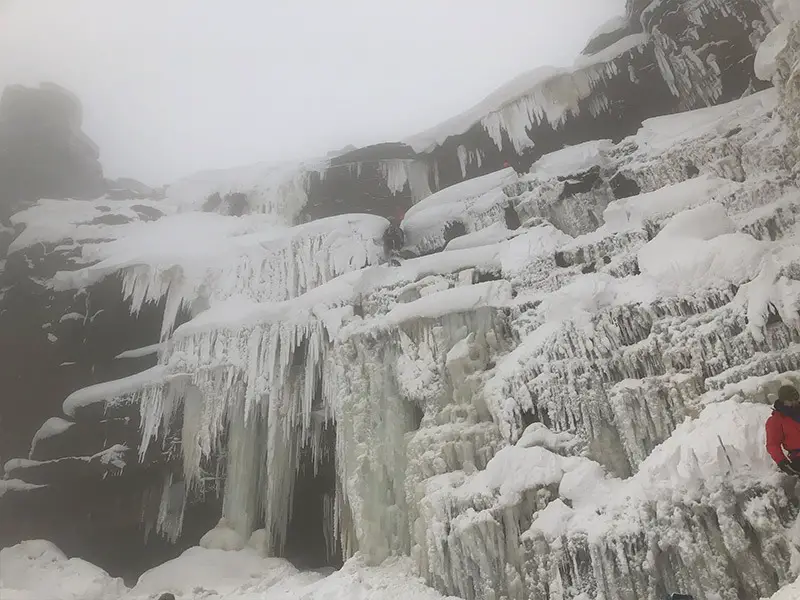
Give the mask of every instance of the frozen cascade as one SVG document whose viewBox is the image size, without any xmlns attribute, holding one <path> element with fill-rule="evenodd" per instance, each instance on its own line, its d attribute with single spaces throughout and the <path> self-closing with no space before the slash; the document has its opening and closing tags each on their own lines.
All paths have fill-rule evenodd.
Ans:
<svg viewBox="0 0 800 600">
<path fill-rule="evenodd" d="M 422 576 L 441 591 L 476 600 L 658 599 L 676 590 L 691 593 L 699 600 L 756 600 L 795 578 L 800 555 L 791 531 L 797 519 L 796 494 L 763 451 L 763 425 L 777 385 L 800 381 L 798 229 L 787 91 L 769 91 L 723 106 L 652 120 L 626 141 L 549 156 L 522 179 L 506 170 L 436 192 L 406 214 L 410 246 L 431 251 L 441 246 L 446 221 L 461 217 L 469 233 L 503 223 L 503 208 L 511 204 L 525 221 L 512 237 L 404 261 L 400 267 L 367 266 L 379 260 L 373 235 L 386 221 L 361 221 L 353 245 L 310 224 L 278 233 L 246 232 L 222 270 L 186 278 L 207 283 L 206 309 L 175 330 L 159 351 L 159 380 L 138 392 L 143 430 L 142 452 L 180 437 L 184 470 L 166 478 L 158 526 L 170 536 L 177 536 L 187 498 L 211 471 L 225 467 L 224 518 L 241 540 L 263 527 L 265 550 L 278 554 L 285 543 L 301 452 L 320 460 L 324 427 L 335 427 L 336 490 L 324 506 L 328 544 L 339 543 L 346 557 L 360 551 L 372 563 L 394 554 L 410 554 Z M 171 295 L 170 287 L 144 280 L 129 289 L 136 303 Z M 153 263 L 99 255 L 105 274 Z M 617 200 L 611 181 L 618 173 L 636 183 L 642 193 Z M 397 189 L 408 184 L 400 164 L 385 168 L 387 179 Z M 180 306 L 199 294 L 188 287 L 167 302 Z M 536 112 L 516 116 L 497 128 L 516 128 Z M 94 264 L 75 277 L 76 287 L 99 272 Z M 184 265 L 172 259 L 155 265 L 164 272 Z M 321 247 L 327 254 L 321 267 L 309 257 Z M 800 46 L 790 34 L 784 53 Z M 459 150 L 462 169 L 474 159 Z"/>
<path fill-rule="evenodd" d="M 482 151 L 480 149 L 472 150 L 467 149 L 464 145 L 459 145 L 457 149 L 457 154 L 461 169 L 462 176 L 465 180 L 467 176 L 468 167 L 474 163 L 479 170 L 481 168 L 484 156 Z"/>
<path fill-rule="evenodd" d="M 581 57 L 571 69 L 539 68 L 523 74 L 494 92 L 475 107 L 432 129 L 409 138 L 406 142 L 417 152 L 427 152 L 444 143 L 449 137 L 463 134 L 479 123 L 490 136 L 498 149 L 502 150 L 503 138 L 507 136 L 517 153 L 535 145 L 528 132 L 536 125 L 547 122 L 554 130 L 564 124 L 570 115 L 576 115 L 585 109 L 596 117 L 609 110 L 609 101 L 601 86 L 621 74 L 628 78 L 631 59 L 634 53 L 644 53 L 651 43 L 647 34 L 634 34 L 622 39 L 594 55 Z M 462 151 L 458 156 L 467 157 Z"/>
<path fill-rule="evenodd" d="M 81 288 L 96 282 L 108 275 L 122 271 L 124 297 L 130 301 L 132 312 L 138 312 L 145 303 L 167 299 L 161 337 L 169 336 L 181 308 L 204 306 L 235 296 L 245 297 L 260 302 L 277 302 L 298 296 L 342 274 L 379 262 L 384 257 L 381 235 L 386 225 L 385 218 L 368 215 L 343 215 L 292 227 L 270 227 L 263 233 L 234 229 L 208 230 L 218 238 L 184 239 L 163 219 L 131 231 L 130 236 L 110 243 L 101 242 L 84 248 L 82 252 L 100 261 L 82 269 L 57 273 L 54 286 L 58 289 Z M 225 224 L 239 220 L 228 217 L 217 217 Z"/>
<path fill-rule="evenodd" d="M 431 195 L 429 179 L 429 168 L 424 162 L 417 160 L 406 160 L 396 159 L 380 161 L 381 172 L 391 193 L 398 194 L 408 187 L 411 193 L 412 201 L 416 203 Z"/>
<path fill-rule="evenodd" d="M 517 153 L 535 145 L 527 133 L 536 125 L 545 122 L 556 128 L 562 125 L 570 115 L 579 115 L 582 101 L 589 99 L 588 110 L 595 117 L 607 112 L 609 105 L 607 97 L 598 91 L 600 84 L 617 76 L 620 72 L 619 57 L 631 52 L 642 52 L 649 43 L 649 37 L 643 34 L 637 34 L 622 40 L 597 56 L 587 58 L 573 71 L 561 72 L 546 78 L 520 97 L 507 103 L 498 110 L 491 112 L 480 121 L 498 149 L 503 150 L 503 135 L 507 135 Z"/>
<path fill-rule="evenodd" d="M 321 368 L 324 325 L 311 319 L 304 322 L 301 317 L 293 324 L 282 322 L 260 325 L 246 331 L 198 333 L 181 337 L 178 331 L 167 360 L 172 370 L 186 374 L 167 386 L 145 390 L 140 400 L 143 436 L 140 452 L 144 456 L 152 439 L 167 430 L 172 416 L 183 406 L 184 477 L 190 487 L 198 484 L 203 471 L 202 461 L 220 453 L 224 439 L 227 460 L 224 515 L 238 533 L 247 537 L 263 519 L 267 542 L 275 552 L 282 548 L 289 519 L 294 478 L 301 448 L 307 444 L 318 453 L 319 446 L 313 443 L 312 409 Z"/>
</svg>

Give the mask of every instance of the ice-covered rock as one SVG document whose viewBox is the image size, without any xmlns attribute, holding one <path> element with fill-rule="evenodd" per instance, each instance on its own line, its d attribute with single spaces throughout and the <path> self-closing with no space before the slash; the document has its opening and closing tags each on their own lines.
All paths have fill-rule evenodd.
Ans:
<svg viewBox="0 0 800 600">
<path fill-rule="evenodd" d="M 572 68 L 527 73 L 466 113 L 404 144 L 349 150 L 318 161 L 203 174 L 168 188 L 158 206 L 132 200 L 118 205 L 41 202 L 14 218 L 24 229 L 11 247 L 20 263 L 39 246 L 71 251 L 71 261 L 41 281 L 61 293 L 101 285 L 120 273 L 134 312 L 159 304 L 162 337 L 120 347 L 114 356 L 150 360 L 149 367 L 92 382 L 65 398 L 64 413 L 76 423 L 49 422 L 40 440 L 67 436 L 86 422 L 128 416 L 142 427 L 139 459 L 164 458 L 161 484 L 148 489 L 160 508 L 148 512 L 148 524 L 172 540 L 179 535 L 190 499 L 220 491 L 223 521 L 202 544 L 258 558 L 285 553 L 302 507 L 316 506 L 328 558 L 338 552 L 375 564 L 394 555 L 411 555 L 420 574 L 441 591 L 469 598 L 652 600 L 676 590 L 707 600 L 757 599 L 794 580 L 798 553 L 789 531 L 797 515 L 790 487 L 762 451 L 766 400 L 778 380 L 800 381 L 795 160 L 796 96 L 790 59 L 798 46 L 796 27 L 767 39 L 758 63 L 780 86 L 762 93 L 752 75 L 754 49 L 780 21 L 767 2 L 629 2 L 626 17 L 602 29 Z M 403 262 L 388 267 L 381 242 L 390 206 L 405 210 Z M 96 314 L 89 309 L 59 314 L 58 326 L 86 325 Z M 22 478 L 54 460 L 9 463 L 9 476 Z M 676 116 L 647 117 L 700 106 Z M 348 205 L 368 214 L 346 215 Z"/>
</svg>

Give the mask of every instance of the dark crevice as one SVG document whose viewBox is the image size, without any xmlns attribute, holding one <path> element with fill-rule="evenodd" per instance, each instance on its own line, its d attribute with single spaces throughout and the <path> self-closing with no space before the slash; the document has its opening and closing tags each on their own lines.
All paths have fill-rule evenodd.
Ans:
<svg viewBox="0 0 800 600">
<path fill-rule="evenodd" d="M 641 193 L 641 189 L 638 183 L 634 180 L 625 176 L 621 173 L 617 173 L 609 182 L 614 198 L 618 200 L 636 196 Z"/>
<path fill-rule="evenodd" d="M 325 515 L 333 516 L 333 499 L 335 495 L 336 472 L 335 467 L 335 429 L 329 422 L 325 427 L 323 434 L 321 460 L 315 471 L 311 448 L 304 449 L 301 456 L 300 465 L 296 479 L 293 497 L 292 515 L 287 531 L 287 536 L 283 556 L 300 569 L 318 569 L 327 567 L 340 568 L 343 562 L 339 541 L 328 539 L 332 534 L 331 521 L 326 523 Z"/>
<path fill-rule="evenodd" d="M 502 272 L 498 271 L 486 270 L 476 270 L 473 279 L 473 283 L 481 283 L 491 281 L 497 281 L 503 279 Z"/>
<path fill-rule="evenodd" d="M 463 222 L 455 220 L 446 224 L 444 230 L 444 241 L 445 245 L 454 239 L 466 235 L 467 231 Z"/>
<path fill-rule="evenodd" d="M 424 417 L 424 411 L 417 403 L 413 402 L 407 402 L 408 410 L 410 417 L 410 431 L 418 431 L 421 427 L 422 421 Z"/>
</svg>

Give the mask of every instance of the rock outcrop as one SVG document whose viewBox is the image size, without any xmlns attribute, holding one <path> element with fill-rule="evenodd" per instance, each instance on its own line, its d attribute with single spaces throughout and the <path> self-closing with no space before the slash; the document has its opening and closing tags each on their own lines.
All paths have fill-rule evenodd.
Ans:
<svg viewBox="0 0 800 600">
<path fill-rule="evenodd" d="M 103 194 L 106 188 L 97 146 L 81 131 L 82 109 L 79 100 L 69 92 L 53 84 L 43 84 L 37 89 L 19 86 L 8 86 L 0 99 L 0 212 L 0 219 L 5 220 L 21 203 L 46 198 L 95 198 Z"/>
</svg>

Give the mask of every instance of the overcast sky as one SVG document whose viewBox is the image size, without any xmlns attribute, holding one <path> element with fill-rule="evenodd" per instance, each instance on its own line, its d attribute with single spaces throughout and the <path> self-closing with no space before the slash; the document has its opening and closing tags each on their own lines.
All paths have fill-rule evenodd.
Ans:
<svg viewBox="0 0 800 600">
<path fill-rule="evenodd" d="M 0 0 L 0 84 L 53 81 L 76 92 L 84 104 L 84 129 L 99 146 L 107 177 L 132 176 L 151 184 L 165 183 L 195 171 L 270 160 L 319 156 L 348 144 L 361 145 L 406 137 L 461 112 L 519 73 L 544 64 L 569 65 L 598 25 L 623 12 L 624 0 Z"/>
</svg>

